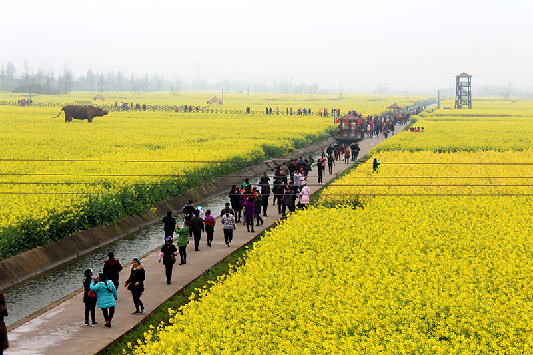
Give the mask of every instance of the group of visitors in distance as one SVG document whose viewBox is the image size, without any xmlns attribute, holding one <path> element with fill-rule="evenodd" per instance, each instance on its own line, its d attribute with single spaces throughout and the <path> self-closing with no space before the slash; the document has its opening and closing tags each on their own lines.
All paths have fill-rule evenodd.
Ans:
<svg viewBox="0 0 533 355">
<path fill-rule="evenodd" d="M 385 139 L 387 139 L 389 134 L 394 135 L 394 130 L 396 122 L 401 125 L 406 124 L 406 119 L 402 117 L 395 119 L 391 117 L 375 117 L 369 116 L 367 117 L 362 117 L 356 122 L 357 126 L 357 131 L 361 132 L 361 138 L 363 138 L 364 134 L 368 134 L 368 138 L 379 138 L 379 133 L 383 134 Z"/>
<path fill-rule="evenodd" d="M 285 115 L 311 115 L 312 113 L 311 108 L 299 108 L 295 110 L 291 107 L 287 107 L 285 111 Z M 268 115 L 277 114 L 275 115 L 283 114 L 283 110 L 280 111 L 279 106 L 274 110 L 270 107 L 265 107 L 265 114 Z M 328 117 L 328 109 L 326 108 L 322 109 L 320 107 L 316 113 L 320 116 Z M 340 115 L 340 109 L 332 109 L 332 112 L 336 112 Z M 250 107 L 246 107 L 246 113 L 250 113 Z"/>
</svg>

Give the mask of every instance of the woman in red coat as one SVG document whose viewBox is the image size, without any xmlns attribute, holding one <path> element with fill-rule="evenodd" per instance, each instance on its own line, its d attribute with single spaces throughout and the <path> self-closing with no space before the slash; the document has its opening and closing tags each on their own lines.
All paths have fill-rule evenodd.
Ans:
<svg viewBox="0 0 533 355">
<path fill-rule="evenodd" d="M 344 153 L 344 159 L 345 163 L 349 163 L 350 156 L 351 154 L 350 155 L 350 150 L 349 148 L 345 148 Z"/>
</svg>

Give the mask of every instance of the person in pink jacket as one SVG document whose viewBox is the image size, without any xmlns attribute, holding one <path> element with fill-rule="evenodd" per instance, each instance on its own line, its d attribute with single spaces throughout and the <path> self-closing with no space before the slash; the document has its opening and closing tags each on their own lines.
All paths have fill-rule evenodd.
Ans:
<svg viewBox="0 0 533 355">
<path fill-rule="evenodd" d="M 309 205 L 310 199 L 310 193 L 311 195 L 310 188 L 306 185 L 304 185 L 300 193 L 300 201 L 301 205 L 305 208 Z"/>
</svg>

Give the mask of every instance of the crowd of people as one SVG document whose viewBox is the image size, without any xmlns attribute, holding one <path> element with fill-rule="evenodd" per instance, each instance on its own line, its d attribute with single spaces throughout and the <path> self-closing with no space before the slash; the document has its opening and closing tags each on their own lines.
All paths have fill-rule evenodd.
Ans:
<svg viewBox="0 0 533 355">
<path fill-rule="evenodd" d="M 85 308 L 84 318 L 86 327 L 90 325 L 97 326 L 95 308 L 101 308 L 105 322 L 104 326 L 110 328 L 112 320 L 114 316 L 119 286 L 119 275 L 123 267 L 115 257 L 113 252 L 108 252 L 108 258 L 103 265 L 103 271 L 96 276 L 93 275 L 93 269 L 89 268 L 84 271 L 84 279 L 82 284 L 84 288 L 83 301 Z M 144 265 L 139 258 L 135 257 L 132 261 L 129 278 L 125 281 L 124 286 L 131 292 L 135 309 L 134 314 L 143 314 L 145 309 L 140 297 L 144 291 L 144 284 L 145 276 Z"/>
<path fill-rule="evenodd" d="M 116 101 L 114 105 L 115 106 L 115 110 L 119 109 L 122 110 L 136 110 L 140 111 L 141 110 L 146 111 L 147 107 L 146 104 L 140 105 L 142 104 L 136 103 L 134 106 L 133 102 L 127 103 L 121 102 L 120 104 Z"/>
<path fill-rule="evenodd" d="M 285 113 L 285 115 L 309 115 L 313 114 L 311 108 L 302 108 L 294 109 L 291 107 L 287 107 L 283 113 L 283 109 L 280 110 L 277 106 L 273 111 L 272 107 L 265 107 L 265 115 L 271 115 L 275 114 L 277 115 Z M 330 111 L 326 108 L 320 109 L 314 113 L 319 116 L 328 117 Z M 334 115 L 335 111 L 340 117 L 340 109 L 333 109 L 331 111 Z M 251 111 L 250 107 L 246 107 L 246 113 L 250 113 Z"/>
<path fill-rule="evenodd" d="M 424 127 L 411 127 L 409 131 L 411 132 L 420 133 L 424 133 Z"/>
<path fill-rule="evenodd" d="M 17 101 L 17 105 L 20 106 L 31 106 L 33 104 L 33 100 L 29 99 L 20 99 Z"/>
</svg>

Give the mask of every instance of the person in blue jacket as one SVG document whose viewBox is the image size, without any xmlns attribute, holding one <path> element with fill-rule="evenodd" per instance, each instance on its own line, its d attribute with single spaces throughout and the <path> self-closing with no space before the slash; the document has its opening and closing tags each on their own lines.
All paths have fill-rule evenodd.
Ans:
<svg viewBox="0 0 533 355">
<path fill-rule="evenodd" d="M 90 290 L 96 291 L 97 295 L 97 307 L 102 309 L 103 315 L 106 322 L 105 325 L 107 327 L 111 327 L 111 323 L 115 310 L 117 296 L 117 292 L 115 287 L 112 281 L 107 279 L 105 274 L 100 273 L 96 279 L 93 279 L 90 285 Z"/>
</svg>

